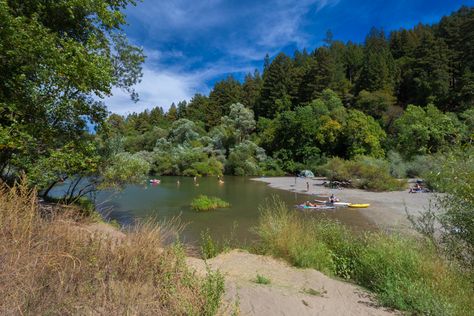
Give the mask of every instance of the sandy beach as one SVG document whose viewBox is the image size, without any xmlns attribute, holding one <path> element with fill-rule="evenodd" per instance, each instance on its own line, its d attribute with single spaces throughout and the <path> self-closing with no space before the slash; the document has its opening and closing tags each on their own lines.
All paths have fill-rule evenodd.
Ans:
<svg viewBox="0 0 474 316">
<path fill-rule="evenodd" d="M 411 230 L 411 225 L 407 219 L 406 211 L 412 215 L 417 215 L 422 211 L 428 208 L 433 197 L 433 193 L 421 193 L 409 194 L 408 190 L 387 192 L 372 192 L 356 189 L 333 189 L 323 186 L 324 178 L 306 178 L 284 177 L 261 177 L 252 179 L 263 182 L 274 188 L 295 192 L 312 196 L 326 197 L 333 194 L 342 201 L 353 203 L 369 203 L 370 207 L 363 209 L 357 209 L 358 213 L 371 223 L 384 230 Z M 347 209 L 348 213 L 354 209 Z M 309 183 L 309 190 L 306 189 Z"/>
</svg>

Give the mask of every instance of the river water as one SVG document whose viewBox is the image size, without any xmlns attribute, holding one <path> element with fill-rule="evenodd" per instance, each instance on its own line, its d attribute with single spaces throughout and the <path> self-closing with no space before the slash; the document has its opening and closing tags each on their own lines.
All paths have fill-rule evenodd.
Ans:
<svg viewBox="0 0 474 316">
<path fill-rule="evenodd" d="M 104 191 L 98 192 L 96 201 L 98 208 L 108 219 L 116 220 L 123 225 L 130 225 L 139 220 L 150 218 L 159 221 L 164 221 L 178 217 L 180 222 L 186 225 L 180 236 L 186 243 L 197 244 L 201 231 L 208 229 L 213 238 L 220 240 L 231 238 L 231 234 L 240 243 L 250 242 L 256 238 L 250 229 L 257 224 L 259 213 L 258 208 L 269 200 L 276 196 L 291 207 L 310 199 L 308 195 L 280 190 L 271 188 L 264 183 L 252 180 L 246 177 L 225 176 L 225 184 L 219 184 L 216 177 L 197 178 L 197 185 L 191 177 L 170 177 L 160 177 L 161 184 L 130 185 L 120 192 Z M 345 208 L 321 211 L 301 210 L 293 210 L 303 217 L 326 217 L 338 220 L 358 230 L 370 229 L 370 225 L 367 221 L 357 210 Z M 201 194 L 218 197 L 230 203 L 230 208 L 221 209 L 205 212 L 196 212 L 190 208 L 191 201 Z"/>
</svg>

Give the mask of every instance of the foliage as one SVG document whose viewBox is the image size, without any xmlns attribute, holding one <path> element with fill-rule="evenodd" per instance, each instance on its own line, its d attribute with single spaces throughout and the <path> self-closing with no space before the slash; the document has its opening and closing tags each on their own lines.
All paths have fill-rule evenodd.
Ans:
<svg viewBox="0 0 474 316">
<path fill-rule="evenodd" d="M 114 156 L 111 160 L 112 161 L 103 172 L 104 182 L 101 186 L 109 186 L 120 187 L 127 183 L 138 183 L 144 180 L 150 169 L 150 164 L 138 154 L 132 154 L 123 152 Z"/>
<path fill-rule="evenodd" d="M 399 153 L 394 151 L 390 151 L 387 155 L 387 159 L 390 165 L 390 175 L 394 177 L 399 179 L 404 178 L 407 176 L 407 164 L 403 159 Z"/>
<path fill-rule="evenodd" d="M 445 147 L 459 144 L 462 134 L 458 127 L 457 118 L 443 113 L 433 105 L 431 104 L 424 108 L 410 104 L 402 115 L 395 123 L 397 146 L 398 150 L 403 153 L 406 158 L 410 158 L 416 155 L 420 155 L 433 153 Z"/>
<path fill-rule="evenodd" d="M 466 265 L 472 270 L 474 270 L 474 149 L 470 147 L 464 149 L 454 150 L 441 155 L 439 159 L 440 163 L 433 169 L 426 173 L 426 180 L 431 188 L 439 192 L 444 192 L 436 196 L 436 207 L 440 209 L 440 213 L 434 216 L 441 226 L 436 231 L 441 234 L 440 245 L 450 256 L 458 259 Z"/>
<path fill-rule="evenodd" d="M 258 274 L 257 275 L 254 281 L 254 282 L 258 284 L 267 285 L 271 283 L 271 280 L 268 278 L 262 275 Z"/>
<path fill-rule="evenodd" d="M 230 206 L 230 204 L 216 197 L 210 197 L 205 195 L 201 195 L 191 201 L 191 208 L 199 212 L 207 211 L 212 210 L 219 208 L 226 208 Z"/>
<path fill-rule="evenodd" d="M 276 200 L 260 208 L 261 213 L 258 225 L 255 230 L 260 238 L 259 252 L 283 258 L 296 266 L 314 268 L 327 274 L 349 279 L 375 292 L 378 299 L 383 305 L 417 314 L 464 315 L 473 308 L 471 297 L 474 293 L 470 282 L 465 275 L 446 263 L 427 240 L 413 237 L 404 237 L 376 232 L 358 235 L 336 222 L 314 219 L 302 219 L 294 212 L 289 210 L 281 201 Z"/>
<path fill-rule="evenodd" d="M 226 168 L 229 173 L 242 176 L 245 175 L 257 175 L 261 173 L 259 163 L 265 162 L 266 158 L 265 151 L 254 143 L 250 141 L 245 141 L 238 145 L 231 150 L 229 156 L 227 160 Z"/>
<path fill-rule="evenodd" d="M 390 163 L 384 160 L 365 156 L 359 156 L 352 160 L 345 160 L 336 157 L 329 159 L 327 163 L 320 167 L 320 173 L 324 174 L 331 181 L 349 182 L 353 187 L 363 189 L 374 191 L 391 191 L 404 189 L 406 185 L 406 181 L 395 179 L 390 173 Z"/>
<path fill-rule="evenodd" d="M 49 159 L 52 153 L 68 151 L 64 147 L 73 142 L 77 146 L 83 139 L 87 140 L 87 123 L 101 126 L 108 113 L 100 99 L 110 94 L 113 86 L 127 90 L 136 100 L 136 95 L 131 87 L 141 79 L 141 64 L 144 59 L 141 49 L 129 45 L 120 28 L 125 22 L 124 14 L 120 11 L 133 1 L 117 1 L 112 4 L 108 1 L 74 1 L 70 0 L 41 3 L 37 1 L 22 2 L 1 0 L 0 5 L 0 69 L 0 121 L 2 138 L 0 152 L 0 177 L 13 179 L 39 161 L 44 164 L 44 159 Z"/>
<path fill-rule="evenodd" d="M 375 121 L 373 117 L 365 115 L 365 114 L 357 110 L 349 110 L 347 119 L 347 123 L 344 129 L 345 139 L 345 143 L 348 148 L 348 157 L 354 157 L 358 155 L 366 155 L 380 158 L 384 156 L 384 151 L 382 147 L 382 142 L 386 139 L 386 134 L 379 124 Z"/>
</svg>

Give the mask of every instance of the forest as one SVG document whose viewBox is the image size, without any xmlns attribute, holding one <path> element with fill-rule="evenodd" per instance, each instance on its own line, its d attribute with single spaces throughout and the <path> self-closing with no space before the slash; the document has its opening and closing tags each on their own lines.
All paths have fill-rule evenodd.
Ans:
<svg viewBox="0 0 474 316">
<path fill-rule="evenodd" d="M 263 70 L 247 74 L 242 83 L 231 76 L 216 83 L 208 95 L 196 94 L 189 102 L 183 101 L 171 105 L 166 112 L 160 107 L 124 116 L 113 114 L 108 117 L 106 126 L 98 135 L 114 138 L 120 149 L 148 162 L 152 173 L 160 175 L 268 175 L 295 174 L 304 169 L 316 170 L 334 157 L 350 160 L 363 156 L 386 162 L 387 168 L 391 168 L 393 177 L 405 177 L 412 166 L 411 176 L 418 176 L 417 168 L 431 155 L 449 148 L 471 144 L 474 137 L 474 8 L 464 7 L 432 25 L 419 24 L 411 29 L 399 29 L 386 34 L 383 30 L 374 28 L 368 33 L 363 44 L 337 41 L 328 30 L 323 46 L 308 50 L 296 51 L 292 57 L 282 53 L 272 58 L 265 56 Z M 400 161 L 407 164 L 405 170 L 395 170 Z"/>
</svg>

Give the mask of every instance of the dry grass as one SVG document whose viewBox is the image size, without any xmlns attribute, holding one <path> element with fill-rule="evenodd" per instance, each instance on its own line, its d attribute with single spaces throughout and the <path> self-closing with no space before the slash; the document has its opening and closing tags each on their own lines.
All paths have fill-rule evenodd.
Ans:
<svg viewBox="0 0 474 316">
<path fill-rule="evenodd" d="M 161 228 L 150 224 L 146 224 L 119 239 L 102 234 L 91 233 L 84 229 L 78 229 L 77 218 L 73 209 L 63 214 L 51 214 L 46 218 L 39 215 L 36 195 L 34 190 L 29 190 L 26 185 L 17 185 L 11 188 L 0 184 L 0 315 L 20 314 L 38 314 L 67 315 L 71 314 L 144 315 L 211 315 L 217 312 L 223 291 L 223 278 L 217 273 L 209 273 L 205 279 L 200 279 L 185 266 L 183 247 L 178 244 L 163 248 L 163 241 L 166 237 Z"/>
</svg>

